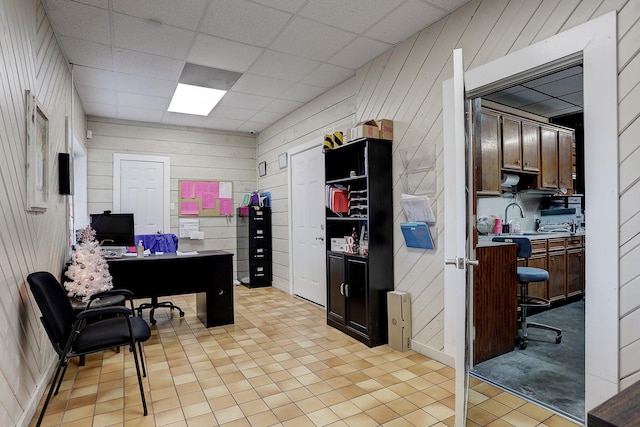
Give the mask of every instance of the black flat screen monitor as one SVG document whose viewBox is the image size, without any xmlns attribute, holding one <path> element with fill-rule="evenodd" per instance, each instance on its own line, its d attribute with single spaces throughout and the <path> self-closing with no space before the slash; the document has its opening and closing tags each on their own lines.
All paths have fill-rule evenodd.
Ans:
<svg viewBox="0 0 640 427">
<path fill-rule="evenodd" d="M 100 214 L 90 214 L 90 225 L 96 232 L 96 240 L 103 246 L 135 246 L 134 227 L 134 215 L 131 213 L 104 213 Z"/>
</svg>

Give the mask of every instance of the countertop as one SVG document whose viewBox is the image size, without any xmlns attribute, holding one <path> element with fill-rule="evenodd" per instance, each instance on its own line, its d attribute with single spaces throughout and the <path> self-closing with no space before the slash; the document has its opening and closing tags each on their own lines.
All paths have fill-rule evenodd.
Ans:
<svg viewBox="0 0 640 427">
<path fill-rule="evenodd" d="M 586 232 L 578 232 L 574 233 L 568 232 L 545 232 L 541 233 L 530 231 L 528 232 L 524 232 L 521 234 L 501 234 L 500 237 L 525 237 L 531 240 L 535 240 L 557 238 L 577 236 L 584 236 Z M 493 237 L 496 237 L 496 235 L 478 235 L 478 243 L 483 244 L 491 242 Z"/>
</svg>

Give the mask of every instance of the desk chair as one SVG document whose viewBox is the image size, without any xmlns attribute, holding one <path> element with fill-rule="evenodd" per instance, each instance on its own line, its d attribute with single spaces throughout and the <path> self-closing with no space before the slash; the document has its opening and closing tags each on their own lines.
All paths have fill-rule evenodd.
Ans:
<svg viewBox="0 0 640 427">
<path fill-rule="evenodd" d="M 518 298 L 518 306 L 520 310 L 520 315 L 518 321 L 518 330 L 517 343 L 522 351 L 527 348 L 528 342 L 528 335 L 527 330 L 529 327 L 548 330 L 556 332 L 555 344 L 560 343 L 562 338 L 562 330 L 558 328 L 537 323 L 527 321 L 527 312 L 528 308 L 546 308 L 550 307 L 550 301 L 544 298 L 528 295 L 528 284 L 534 282 L 541 282 L 549 279 L 549 275 L 548 271 L 543 269 L 530 267 L 517 267 L 517 279 L 520 286 L 520 292 Z M 503 242 L 514 243 L 518 245 L 517 257 L 528 259 L 532 253 L 531 241 L 525 237 L 495 237 L 491 240 L 498 242 Z"/>
<path fill-rule="evenodd" d="M 158 233 L 154 234 L 135 235 L 135 240 L 136 244 L 140 241 L 142 241 L 144 248 L 154 254 L 158 252 L 167 253 L 173 253 L 177 252 L 178 246 L 178 237 L 174 234 L 163 234 Z M 157 297 L 151 297 L 151 302 L 140 304 L 136 309 L 141 318 L 143 309 L 150 309 L 150 323 L 155 325 L 156 321 L 154 317 L 155 309 L 161 307 L 165 307 L 171 310 L 178 309 L 180 317 L 184 317 L 184 311 L 179 307 L 168 301 L 159 302 Z"/>
<path fill-rule="evenodd" d="M 59 358 L 53 379 L 36 425 L 40 426 L 52 395 L 57 394 L 71 357 L 77 357 L 123 346 L 128 346 L 134 357 L 144 414 L 148 415 L 140 368 L 141 364 L 144 376 L 146 376 L 141 343 L 147 341 L 151 335 L 149 325 L 141 318 L 132 316 L 132 310 L 120 305 L 97 308 L 89 308 L 76 315 L 64 289 L 53 275 L 47 272 L 30 273 L 27 278 L 31 291 L 42 315 L 41 322 Z M 99 318 L 104 315 L 113 317 L 88 323 L 88 319 Z"/>
</svg>

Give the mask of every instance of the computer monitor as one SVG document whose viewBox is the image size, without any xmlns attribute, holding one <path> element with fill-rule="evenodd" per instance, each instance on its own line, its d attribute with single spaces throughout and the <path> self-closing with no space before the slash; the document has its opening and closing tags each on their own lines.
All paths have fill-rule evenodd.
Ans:
<svg viewBox="0 0 640 427">
<path fill-rule="evenodd" d="M 134 227 L 134 217 L 133 213 L 115 213 L 105 212 L 101 214 L 90 214 L 90 225 L 96 232 L 96 239 L 102 246 L 135 246 Z"/>
</svg>

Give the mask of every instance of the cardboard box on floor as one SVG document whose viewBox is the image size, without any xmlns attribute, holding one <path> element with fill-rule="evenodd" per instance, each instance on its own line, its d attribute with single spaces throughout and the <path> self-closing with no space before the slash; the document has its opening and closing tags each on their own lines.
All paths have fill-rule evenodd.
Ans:
<svg viewBox="0 0 640 427">
<path fill-rule="evenodd" d="M 404 292 L 394 291 L 389 291 L 387 295 L 388 323 L 388 342 L 390 347 L 396 350 L 404 352 L 411 348 L 411 337 L 412 333 L 411 326 L 411 309 L 410 294 Z"/>
</svg>

